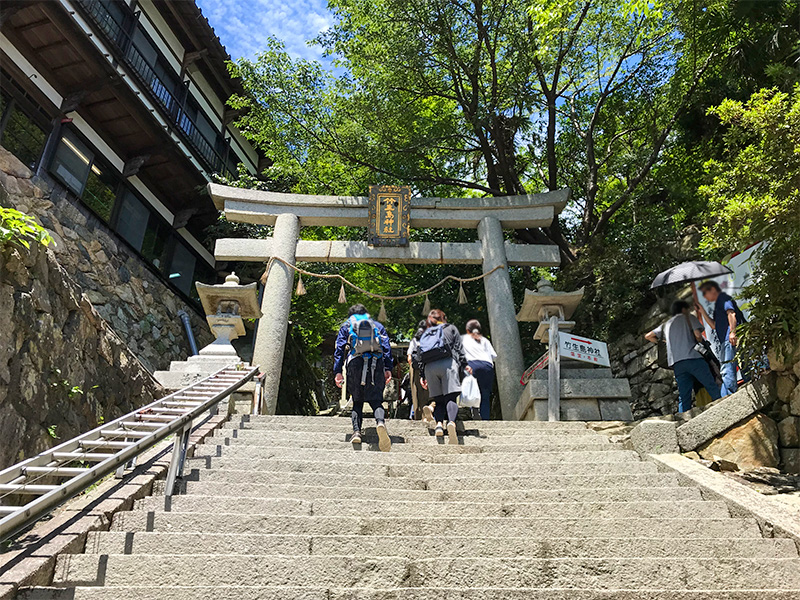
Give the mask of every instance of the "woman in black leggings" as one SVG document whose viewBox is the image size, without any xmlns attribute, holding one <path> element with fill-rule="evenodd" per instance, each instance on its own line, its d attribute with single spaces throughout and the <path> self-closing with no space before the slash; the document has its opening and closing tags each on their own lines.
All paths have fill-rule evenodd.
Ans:
<svg viewBox="0 0 800 600">
<path fill-rule="evenodd" d="M 458 410 L 457 398 L 461 391 L 461 383 L 464 373 L 471 373 L 464 351 L 460 333 L 455 326 L 448 324 L 444 312 L 435 308 L 428 315 L 425 336 L 440 335 L 442 351 L 445 355 L 434 360 L 425 359 L 426 341 L 421 339 L 416 351 L 416 363 L 421 366 L 421 382 L 424 388 L 428 390 L 431 400 L 435 402 L 434 417 L 436 423 L 435 436 L 443 437 L 446 424 L 450 444 L 458 444 L 456 421 Z"/>
</svg>

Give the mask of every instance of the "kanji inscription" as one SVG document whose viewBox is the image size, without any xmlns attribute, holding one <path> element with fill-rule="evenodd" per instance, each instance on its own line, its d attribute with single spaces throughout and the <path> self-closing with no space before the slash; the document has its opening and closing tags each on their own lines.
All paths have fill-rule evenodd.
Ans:
<svg viewBox="0 0 800 600">
<path fill-rule="evenodd" d="M 370 186 L 369 203 L 369 243 L 374 246 L 407 246 L 409 242 L 410 202 L 410 188 L 406 186 L 383 185 L 379 186 Z"/>
</svg>

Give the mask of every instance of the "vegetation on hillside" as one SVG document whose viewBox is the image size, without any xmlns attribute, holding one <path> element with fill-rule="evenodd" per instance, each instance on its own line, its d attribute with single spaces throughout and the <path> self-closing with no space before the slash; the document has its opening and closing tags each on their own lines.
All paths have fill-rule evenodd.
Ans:
<svg viewBox="0 0 800 600">
<path fill-rule="evenodd" d="M 316 40 L 332 66 L 291 57 L 277 39 L 253 60 L 241 60 L 230 66 L 248 94 L 231 98 L 230 105 L 243 111 L 237 125 L 271 160 L 261 184 L 278 191 L 364 195 L 369 184 L 408 183 L 422 196 L 495 196 L 530 193 L 568 187 L 573 194 L 569 205 L 552 227 L 508 232 L 517 243 L 554 243 L 561 249 L 563 268 L 552 273 L 513 268 L 515 301 L 542 275 L 555 276 L 561 289 L 587 288 L 587 298 L 577 316 L 583 333 L 609 339 L 631 330 L 642 310 L 654 301 L 648 285 L 656 273 L 678 260 L 674 249 L 686 227 L 706 226 L 704 251 L 718 257 L 741 249 L 768 229 L 779 233 L 791 229 L 797 181 L 773 172 L 767 158 L 747 169 L 752 152 L 773 153 L 768 160 L 780 162 L 774 144 L 792 145 L 780 131 L 746 129 L 733 114 L 782 98 L 788 123 L 790 96 L 800 77 L 800 0 L 435 0 L 329 0 L 335 24 Z M 446 274 L 475 275 L 475 268 L 461 266 L 313 265 L 316 270 L 341 273 L 359 285 L 383 294 L 402 294 L 426 287 Z M 306 280 L 308 295 L 296 299 L 293 320 L 312 349 L 342 316 L 342 307 L 335 304 L 339 284 Z M 444 290 L 431 301 L 447 310 L 458 324 L 483 312 L 482 284 L 468 287 L 469 306 L 456 304 L 457 289 Z M 386 306 L 397 333 L 409 333 L 420 315 L 421 303 L 399 302 Z M 786 322 L 789 299 L 764 318 L 759 340 L 769 342 L 781 327 L 786 334 L 798 329 Z M 416 231 L 417 239 L 473 240 L 475 231 Z M 357 239 L 365 233 L 327 228 L 303 230 L 306 237 Z M 765 256 L 763 286 L 792 272 L 766 264 L 779 253 L 776 245 Z M 757 175 L 761 178 L 746 198 L 742 181 Z M 523 332 L 529 358 L 538 350 Z M 753 299 L 768 297 L 754 286 Z M 724 210 L 733 201 L 740 210 Z"/>
</svg>

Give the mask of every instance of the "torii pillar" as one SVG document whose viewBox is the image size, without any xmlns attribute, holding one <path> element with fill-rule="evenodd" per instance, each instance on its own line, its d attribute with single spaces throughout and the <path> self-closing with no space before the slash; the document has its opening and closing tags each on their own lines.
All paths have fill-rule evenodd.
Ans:
<svg viewBox="0 0 800 600">
<path fill-rule="evenodd" d="M 261 366 L 261 370 L 264 374 L 263 389 L 265 401 L 265 414 L 272 415 L 276 413 L 278 393 L 280 382 L 291 306 L 294 272 L 291 268 L 279 261 L 273 261 L 266 278 L 261 305 L 263 317 L 258 320 L 252 363 Z M 300 228 L 300 222 L 296 214 L 284 213 L 277 216 L 273 232 L 273 256 L 295 265 L 297 244 Z"/>
<path fill-rule="evenodd" d="M 522 390 L 520 377 L 525 368 L 520 337 L 508 268 L 505 244 L 501 222 L 496 217 L 486 216 L 480 222 L 477 229 L 482 248 L 483 262 L 482 269 L 484 274 L 501 267 L 484 278 L 488 317 L 492 335 L 493 345 L 497 353 L 496 364 L 496 373 L 503 419 L 511 420 Z"/>
</svg>

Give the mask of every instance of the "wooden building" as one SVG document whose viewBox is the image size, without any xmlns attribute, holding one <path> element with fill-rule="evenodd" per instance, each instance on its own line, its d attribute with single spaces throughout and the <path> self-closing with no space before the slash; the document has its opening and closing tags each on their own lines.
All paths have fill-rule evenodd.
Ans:
<svg viewBox="0 0 800 600">
<path fill-rule="evenodd" d="M 201 245 L 202 231 L 216 220 L 218 213 L 204 189 L 213 173 L 235 174 L 240 163 L 251 174 L 258 173 L 260 156 L 231 124 L 235 115 L 224 103 L 231 94 L 243 91 L 238 82 L 230 77 L 226 68 L 227 52 L 193 0 L 4 0 L 0 7 L 0 144 L 57 187 L 67 188 L 71 200 L 80 202 L 183 296 L 194 296 L 193 281 L 215 282 L 214 257 Z"/>
</svg>

